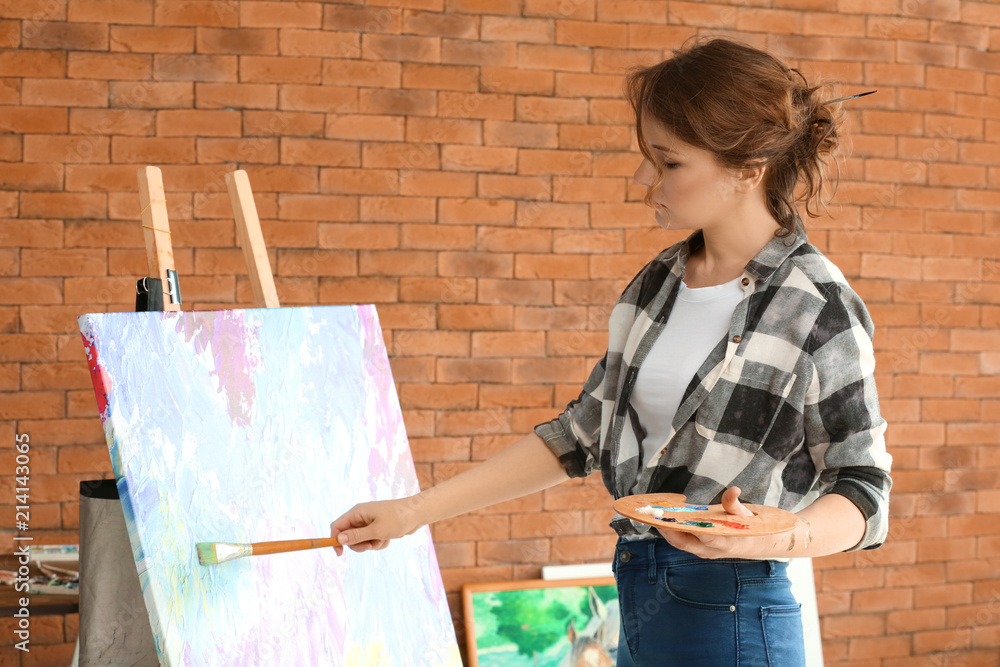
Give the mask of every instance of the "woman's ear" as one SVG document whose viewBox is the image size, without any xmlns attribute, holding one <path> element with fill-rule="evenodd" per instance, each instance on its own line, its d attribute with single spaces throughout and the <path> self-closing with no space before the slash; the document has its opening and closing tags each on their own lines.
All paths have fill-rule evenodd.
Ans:
<svg viewBox="0 0 1000 667">
<path fill-rule="evenodd" d="M 759 159 L 750 162 L 744 168 L 740 170 L 738 176 L 741 190 L 745 192 L 750 192 L 762 183 L 766 170 L 766 165 L 763 160 Z"/>
</svg>

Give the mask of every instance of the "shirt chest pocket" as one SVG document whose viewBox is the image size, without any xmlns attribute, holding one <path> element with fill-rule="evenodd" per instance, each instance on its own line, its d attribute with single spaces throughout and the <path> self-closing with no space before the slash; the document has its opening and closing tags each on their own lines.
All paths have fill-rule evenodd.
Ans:
<svg viewBox="0 0 1000 667">
<path fill-rule="evenodd" d="M 778 420 L 790 416 L 783 413 L 790 409 L 786 404 L 796 379 L 796 374 L 767 364 L 742 360 L 743 363 L 730 364 L 722 373 L 706 399 L 694 416 L 696 431 L 706 439 L 736 447 L 751 452 L 757 451 L 765 442 Z"/>
</svg>

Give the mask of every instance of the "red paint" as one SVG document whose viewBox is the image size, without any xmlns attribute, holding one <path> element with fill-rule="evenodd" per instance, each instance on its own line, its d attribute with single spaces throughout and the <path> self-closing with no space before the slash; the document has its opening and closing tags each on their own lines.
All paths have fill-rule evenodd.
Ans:
<svg viewBox="0 0 1000 667">
<path fill-rule="evenodd" d="M 103 419 L 107 416 L 106 414 L 108 403 L 108 394 L 112 385 L 112 380 L 102 369 L 97 360 L 97 351 L 92 342 L 84 334 L 82 337 L 94 387 L 99 413 Z"/>
</svg>

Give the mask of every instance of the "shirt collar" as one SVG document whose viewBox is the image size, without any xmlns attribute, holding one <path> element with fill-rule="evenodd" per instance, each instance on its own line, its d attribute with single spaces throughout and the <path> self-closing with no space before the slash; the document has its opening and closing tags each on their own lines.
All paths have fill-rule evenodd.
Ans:
<svg viewBox="0 0 1000 667">
<path fill-rule="evenodd" d="M 745 271 L 761 282 L 768 280 L 783 262 L 800 247 L 807 242 L 807 237 L 804 229 L 801 224 L 797 224 L 795 233 L 780 237 L 776 236 L 771 239 L 746 266 Z"/>
</svg>

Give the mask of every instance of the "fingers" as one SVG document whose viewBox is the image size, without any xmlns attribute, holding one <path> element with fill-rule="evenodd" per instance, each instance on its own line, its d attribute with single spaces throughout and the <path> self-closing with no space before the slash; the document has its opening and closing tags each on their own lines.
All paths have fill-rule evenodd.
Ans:
<svg viewBox="0 0 1000 667">
<path fill-rule="evenodd" d="M 339 519 L 331 524 L 331 537 L 338 539 L 338 545 L 333 547 L 335 552 L 338 557 L 343 555 L 342 531 L 338 527 L 337 522 L 341 520 Z"/>
<path fill-rule="evenodd" d="M 693 534 L 681 531 L 669 530 L 657 530 L 663 538 L 672 546 L 676 548 L 693 554 L 703 558 L 713 556 L 707 556 L 705 546 L 703 543 L 703 536 Z"/>
<path fill-rule="evenodd" d="M 376 548 L 378 543 L 386 541 L 377 537 L 368 525 L 358 528 L 340 532 L 337 536 L 339 542 L 342 547 L 347 547 L 357 552 L 361 552 Z"/>
<path fill-rule="evenodd" d="M 340 545 L 333 547 L 338 556 L 343 555 L 343 548 L 347 547 L 356 552 L 362 552 L 370 550 L 380 550 L 386 548 L 395 534 L 392 527 L 385 524 L 385 511 L 380 519 L 379 508 L 385 506 L 378 503 L 363 503 L 354 507 L 331 524 L 331 537 L 336 537 Z"/>
<path fill-rule="evenodd" d="M 347 512 L 331 523 L 331 537 L 335 537 L 341 532 L 354 527 L 366 525 L 369 521 L 365 515 L 364 511 L 364 503 L 353 507 Z"/>
<path fill-rule="evenodd" d="M 343 555 L 343 547 L 347 546 L 353 550 L 358 552 L 367 550 L 372 547 L 368 543 L 367 530 L 373 519 L 366 510 L 365 504 L 355 506 L 346 513 L 331 523 L 331 537 L 337 538 L 340 546 L 335 546 L 334 550 L 338 556 Z"/>
<path fill-rule="evenodd" d="M 753 512 L 741 504 L 738 499 L 741 493 L 740 488 L 734 486 L 726 490 L 722 497 L 722 506 L 728 514 L 740 516 L 753 516 Z"/>
</svg>

